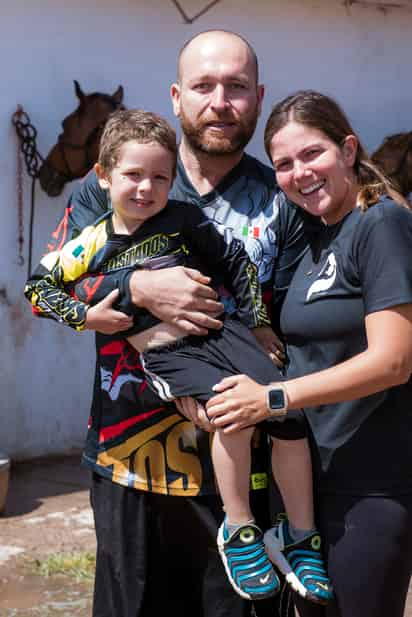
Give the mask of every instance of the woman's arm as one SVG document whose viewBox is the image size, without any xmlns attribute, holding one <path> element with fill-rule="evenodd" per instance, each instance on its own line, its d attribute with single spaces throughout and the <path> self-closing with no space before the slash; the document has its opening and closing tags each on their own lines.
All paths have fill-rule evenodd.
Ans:
<svg viewBox="0 0 412 617">
<path fill-rule="evenodd" d="M 365 397 L 408 381 L 412 372 L 412 304 L 405 304 L 367 315 L 365 319 L 368 346 L 365 351 L 338 365 L 312 374 L 283 382 L 287 392 L 290 409 L 329 404 Z M 258 384 L 244 375 L 228 377 L 216 385 L 215 389 L 219 394 L 211 399 L 207 405 L 207 412 L 216 427 L 225 427 L 225 432 L 233 432 L 269 417 L 266 405 L 266 394 L 269 387 Z"/>
</svg>

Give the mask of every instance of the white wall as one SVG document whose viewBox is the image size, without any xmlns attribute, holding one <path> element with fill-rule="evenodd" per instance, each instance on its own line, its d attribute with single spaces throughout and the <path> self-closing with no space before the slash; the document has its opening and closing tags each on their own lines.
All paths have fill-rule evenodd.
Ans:
<svg viewBox="0 0 412 617">
<path fill-rule="evenodd" d="M 0 228 L 0 447 L 16 459 L 67 451 L 82 445 L 86 429 L 94 365 L 93 340 L 91 333 L 77 334 L 49 321 L 32 318 L 29 304 L 21 297 L 27 270 L 17 264 L 16 141 L 10 118 L 18 103 L 22 104 L 38 130 L 38 149 L 45 155 L 60 132 L 60 121 L 76 107 L 72 79 L 78 79 L 85 91 L 114 92 L 119 83 L 124 86 L 126 106 L 140 106 L 160 112 L 173 121 L 167 90 L 175 75 L 175 58 L 180 45 L 198 31 L 216 27 L 234 30 L 246 36 L 255 47 L 261 62 L 262 81 L 266 84 L 266 98 L 262 117 L 266 118 L 273 101 L 295 89 L 309 87 L 328 92 L 341 101 L 369 148 L 375 148 L 386 134 L 412 128 L 412 83 L 410 76 L 412 41 L 412 4 L 385 12 L 355 4 L 348 10 L 342 0 L 253 0 L 223 0 L 192 25 L 185 25 L 171 1 L 112 0 L 16 0 L 12 3 L 0 2 L 0 65 L 2 80 L 0 95 L 0 199 L 2 224 Z M 70 191 L 69 186 L 62 198 L 50 199 L 37 187 L 34 258 L 36 263 Z M 181 0 L 190 16 L 207 4 L 207 0 Z M 249 151 L 262 157 L 262 121 Z M 25 176 L 25 224 L 28 222 L 29 182 Z"/>
</svg>

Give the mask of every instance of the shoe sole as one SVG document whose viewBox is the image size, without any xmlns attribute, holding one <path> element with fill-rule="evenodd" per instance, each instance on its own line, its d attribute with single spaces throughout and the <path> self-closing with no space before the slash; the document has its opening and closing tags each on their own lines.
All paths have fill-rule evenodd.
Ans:
<svg viewBox="0 0 412 617">
<path fill-rule="evenodd" d="M 264 535 L 264 542 L 267 554 L 272 563 L 276 566 L 285 577 L 285 579 L 295 592 L 296 592 L 303 598 L 310 601 L 324 606 L 330 602 L 309 592 L 306 588 L 300 581 L 283 554 L 281 550 L 279 541 L 269 530 Z"/>
<path fill-rule="evenodd" d="M 272 592 L 270 593 L 253 594 L 249 594 L 240 589 L 234 580 L 231 575 L 230 569 L 224 550 L 223 525 L 218 530 L 217 544 L 220 556 L 224 565 L 225 570 L 230 583 L 235 591 L 243 598 L 249 600 L 255 600 L 264 599 L 275 596 L 279 592 L 280 587 Z"/>
</svg>

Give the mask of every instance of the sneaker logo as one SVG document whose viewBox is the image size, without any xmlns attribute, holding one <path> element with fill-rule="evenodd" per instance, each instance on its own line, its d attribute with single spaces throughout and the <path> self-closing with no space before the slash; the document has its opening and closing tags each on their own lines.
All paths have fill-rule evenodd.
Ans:
<svg viewBox="0 0 412 617">
<path fill-rule="evenodd" d="M 321 539 L 319 535 L 315 535 L 311 540 L 311 545 L 313 549 L 313 550 L 318 551 L 320 550 L 321 543 Z"/>
<path fill-rule="evenodd" d="M 270 573 L 269 573 L 265 576 L 260 578 L 259 581 L 261 584 L 265 584 L 269 581 L 270 577 Z"/>
<path fill-rule="evenodd" d="M 317 586 L 325 590 L 325 591 L 329 591 L 329 589 L 328 585 L 323 583 L 317 582 Z"/>
<path fill-rule="evenodd" d="M 255 538 L 255 533 L 253 529 L 251 528 L 245 528 L 241 530 L 239 537 L 242 542 L 242 543 L 247 544 L 254 542 Z"/>
</svg>

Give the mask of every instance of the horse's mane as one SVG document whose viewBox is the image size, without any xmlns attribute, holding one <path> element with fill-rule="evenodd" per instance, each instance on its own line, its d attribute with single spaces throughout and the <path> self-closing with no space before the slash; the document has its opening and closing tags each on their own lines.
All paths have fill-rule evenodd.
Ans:
<svg viewBox="0 0 412 617">
<path fill-rule="evenodd" d="M 412 192 L 412 131 L 388 135 L 377 150 L 372 154 L 371 159 L 390 180 L 399 191 L 406 197 Z"/>
</svg>

